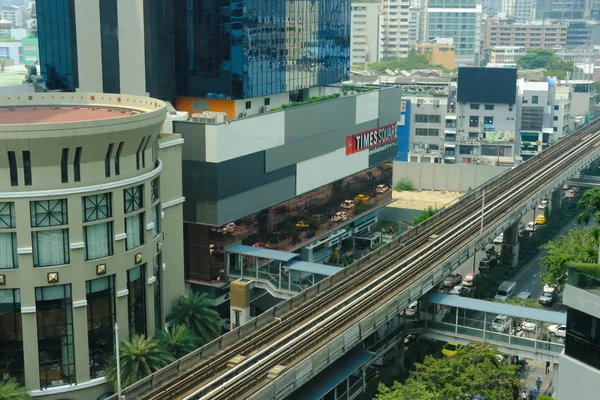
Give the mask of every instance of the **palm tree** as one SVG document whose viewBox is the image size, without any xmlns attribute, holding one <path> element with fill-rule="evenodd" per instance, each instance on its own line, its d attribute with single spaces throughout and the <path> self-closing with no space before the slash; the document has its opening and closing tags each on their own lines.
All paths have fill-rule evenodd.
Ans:
<svg viewBox="0 0 600 400">
<path fill-rule="evenodd" d="M 578 202 L 578 206 L 582 209 L 582 213 L 577 218 L 577 222 L 580 224 L 588 224 L 594 216 L 597 224 L 600 224 L 600 189 L 595 188 L 586 191 Z M 600 239 L 599 241 L 600 235 L 595 228 L 593 232 L 594 238 L 599 242 L 598 264 L 600 264 Z"/>
<path fill-rule="evenodd" d="M 26 400 L 30 398 L 26 389 L 20 386 L 18 382 L 14 378 L 0 383 L 0 400 Z"/>
<path fill-rule="evenodd" d="M 161 346 L 165 349 L 176 359 L 180 358 L 193 351 L 198 347 L 199 339 L 184 325 L 175 325 L 167 331 L 160 330 L 156 332 L 156 337 Z"/>
<path fill-rule="evenodd" d="M 123 387 L 129 386 L 148 375 L 167 365 L 175 359 L 153 338 L 147 338 L 142 335 L 137 335 L 130 341 L 125 341 L 120 344 L 120 361 L 121 383 Z M 116 386 L 117 382 L 116 359 L 114 356 L 106 372 L 106 377 L 109 382 Z"/>
<path fill-rule="evenodd" d="M 212 308 L 206 293 L 201 293 L 193 292 L 187 295 L 183 295 L 179 297 L 172 313 L 169 317 L 169 320 L 177 324 L 185 325 L 195 335 L 201 339 L 201 344 L 207 343 L 219 336 L 221 332 L 220 316 L 218 312 Z"/>
</svg>

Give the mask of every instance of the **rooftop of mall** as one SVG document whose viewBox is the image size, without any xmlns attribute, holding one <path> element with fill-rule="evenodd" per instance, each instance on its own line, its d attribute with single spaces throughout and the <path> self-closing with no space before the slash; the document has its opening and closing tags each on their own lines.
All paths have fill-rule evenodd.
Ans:
<svg viewBox="0 0 600 400">
<path fill-rule="evenodd" d="M 39 106 L 33 107 L 14 107 L 0 106 L 0 123 L 5 124 L 35 124 L 64 123 L 88 121 L 101 120 L 138 114 L 138 111 L 120 108 L 95 108 L 85 106 L 79 107 L 43 107 Z"/>
</svg>

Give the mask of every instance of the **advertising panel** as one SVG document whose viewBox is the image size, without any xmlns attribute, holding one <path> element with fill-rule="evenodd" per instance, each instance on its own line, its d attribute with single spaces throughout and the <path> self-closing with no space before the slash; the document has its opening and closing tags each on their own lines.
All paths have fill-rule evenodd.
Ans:
<svg viewBox="0 0 600 400">
<path fill-rule="evenodd" d="M 350 136 L 346 137 L 346 155 L 349 155 L 372 148 L 371 152 L 376 152 L 375 148 L 382 147 L 387 147 L 386 144 L 397 141 L 397 124 L 395 121 L 394 123 Z"/>
</svg>

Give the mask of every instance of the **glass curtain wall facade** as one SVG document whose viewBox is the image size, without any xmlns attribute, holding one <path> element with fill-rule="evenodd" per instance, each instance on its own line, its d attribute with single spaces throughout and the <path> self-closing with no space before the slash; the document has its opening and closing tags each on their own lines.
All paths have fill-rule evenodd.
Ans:
<svg viewBox="0 0 600 400">
<path fill-rule="evenodd" d="M 1 365 L 3 382 L 14 377 L 21 385 L 24 385 L 24 370 L 23 347 L 22 329 L 21 320 L 21 301 L 19 289 L 6 289 L 0 291 L 0 347 L 2 351 Z"/>
<path fill-rule="evenodd" d="M 94 379 L 103 376 L 106 369 L 114 352 L 114 342 L 113 327 L 116 319 L 115 302 L 114 275 L 106 277 L 92 280 L 86 282 L 86 294 L 88 317 L 88 336 L 90 368 L 90 378 Z"/>
<path fill-rule="evenodd" d="M 226 99 L 251 98 L 338 82 L 348 79 L 350 47 L 350 0 L 317 0 L 313 1 L 283 0 L 208 0 L 201 2 L 186 0 L 176 0 L 175 5 L 175 47 L 176 90 L 178 95 Z"/>
<path fill-rule="evenodd" d="M 71 285 L 57 285 L 35 289 L 36 295 L 36 305 L 38 340 L 40 383 L 41 388 L 75 383 L 75 360 L 74 351 L 73 328 Z"/>
</svg>

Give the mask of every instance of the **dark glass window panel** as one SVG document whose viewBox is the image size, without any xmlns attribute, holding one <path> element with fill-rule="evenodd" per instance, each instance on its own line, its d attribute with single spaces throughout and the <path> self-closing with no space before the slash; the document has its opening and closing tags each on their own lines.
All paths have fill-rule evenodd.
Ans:
<svg viewBox="0 0 600 400">
<path fill-rule="evenodd" d="M 155 329 L 163 329 L 162 320 L 162 302 L 161 289 L 162 259 L 162 252 L 157 254 L 157 256 L 153 258 L 153 274 L 156 278 L 154 294 L 155 320 Z"/>
<path fill-rule="evenodd" d="M 23 158 L 24 182 L 26 186 L 31 186 L 32 184 L 32 176 L 31 163 L 30 152 L 28 151 L 24 151 L 22 152 Z"/>
<path fill-rule="evenodd" d="M 138 247 L 144 244 L 144 228 L 143 224 L 144 218 L 144 213 L 139 213 L 125 218 L 126 240 L 126 250 L 130 250 Z"/>
<path fill-rule="evenodd" d="M 74 161 L 74 180 L 75 182 L 79 182 L 81 178 L 80 169 L 82 147 L 77 147 L 76 149 Z"/>
<path fill-rule="evenodd" d="M 130 339 L 136 335 L 146 335 L 146 310 L 145 299 L 146 295 L 144 281 L 145 283 L 145 272 L 146 264 L 144 264 L 127 271 L 127 275 L 128 279 L 127 288 L 129 292 L 128 298 L 129 314 L 129 331 Z"/>
<path fill-rule="evenodd" d="M 102 377 L 114 353 L 114 339 L 113 328 L 116 320 L 115 305 L 115 299 L 114 276 L 108 276 L 108 277 L 91 280 L 86 282 L 86 293 L 88 320 L 88 339 L 90 370 L 90 376 L 92 379 Z"/>
<path fill-rule="evenodd" d="M 63 148 L 62 150 L 61 163 L 61 179 L 62 183 L 68 183 L 68 161 L 69 149 L 67 148 Z"/>
<path fill-rule="evenodd" d="M 40 227 L 64 225 L 68 223 L 67 203 L 67 199 L 61 199 L 57 200 L 37 201 L 30 202 L 31 224 L 32 227 Z"/>
<path fill-rule="evenodd" d="M 0 202 L 0 229 L 12 228 L 16 228 L 16 223 L 14 206 L 14 202 Z"/>
<path fill-rule="evenodd" d="M 16 232 L 0 232 L 0 269 L 11 269 L 18 268 L 19 260 L 17 250 L 17 236 Z"/>
<path fill-rule="evenodd" d="M 152 138 L 152 136 L 148 136 L 146 141 L 143 147 L 141 154 L 142 164 L 142 168 L 145 168 L 146 165 L 145 160 L 145 155 L 147 147 L 150 142 Z"/>
<path fill-rule="evenodd" d="M 24 378 L 24 370 L 23 347 L 21 316 L 21 302 L 19 289 L 2 289 L 0 292 L 0 350 L 2 357 L 3 379 L 10 378 L 16 379 L 21 385 L 25 385 Z"/>
<path fill-rule="evenodd" d="M 83 221 L 86 222 L 94 221 L 112 217 L 112 200 L 111 193 L 105 193 L 97 195 L 90 196 L 86 196 L 82 198 L 83 217 Z"/>
<path fill-rule="evenodd" d="M 75 383 L 75 363 L 71 289 L 71 285 L 57 285 L 36 289 L 36 312 L 38 336 L 38 349 L 40 376 L 40 385 L 42 389 L 49 387 Z"/>
<path fill-rule="evenodd" d="M 141 140 L 136 153 L 136 168 L 139 170 L 141 167 L 141 153 L 145 143 L 146 139 L 146 137 L 143 137 Z"/>
<path fill-rule="evenodd" d="M 143 206 L 143 185 L 137 185 L 139 186 L 132 187 L 124 190 L 124 209 L 125 213 L 133 212 L 142 208 Z"/>
<path fill-rule="evenodd" d="M 33 257 L 34 267 L 45 267 L 68 264 L 70 262 L 69 243 L 68 229 L 60 229 L 56 230 L 49 230 L 35 231 L 31 233 L 32 237 Z"/>
<path fill-rule="evenodd" d="M 99 3 L 100 29 L 101 64 L 102 72 L 103 93 L 120 93 L 120 70 L 118 53 L 119 55 L 118 20 L 118 13 L 117 0 L 104 0 Z"/>
<path fill-rule="evenodd" d="M 107 222 L 105 223 L 101 223 L 84 226 L 84 257 L 86 261 L 107 257 L 113 255 L 113 235 L 112 222 Z"/>
<path fill-rule="evenodd" d="M 10 174 L 11 186 L 18 186 L 18 172 L 17 168 L 15 152 L 13 151 L 8 151 L 8 155 L 9 165 Z"/>
<path fill-rule="evenodd" d="M 114 147 L 114 143 L 110 143 L 105 157 L 105 177 L 110 177 L 111 175 L 111 168 L 110 161 Z"/>
<path fill-rule="evenodd" d="M 159 200 L 160 196 L 160 191 L 159 193 L 160 187 L 160 182 L 158 177 L 151 181 L 151 202 L 153 203 L 158 200 Z"/>
<path fill-rule="evenodd" d="M 115 174 L 116 176 L 120 175 L 120 159 L 122 151 L 124 144 L 124 142 L 120 142 L 118 147 L 117 150 L 115 158 Z"/>
</svg>

